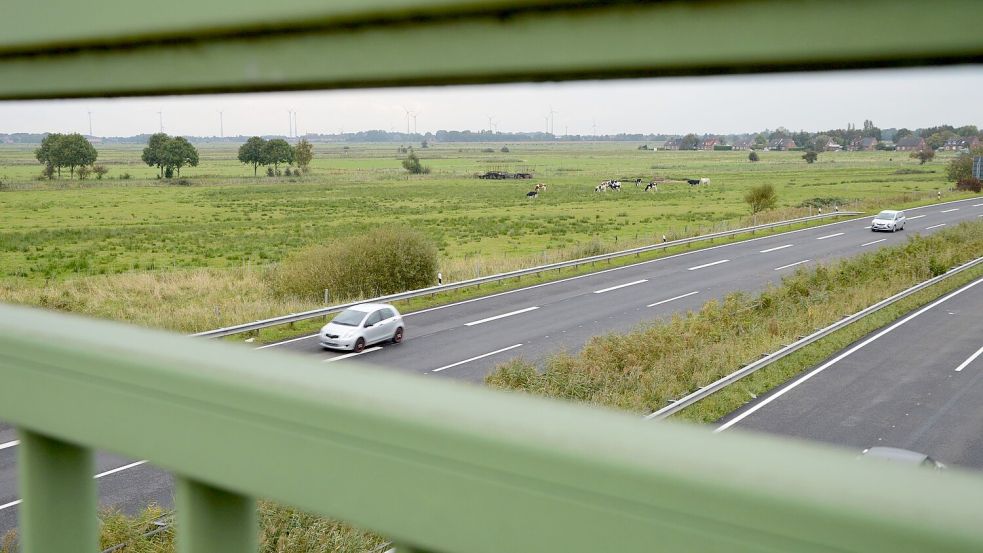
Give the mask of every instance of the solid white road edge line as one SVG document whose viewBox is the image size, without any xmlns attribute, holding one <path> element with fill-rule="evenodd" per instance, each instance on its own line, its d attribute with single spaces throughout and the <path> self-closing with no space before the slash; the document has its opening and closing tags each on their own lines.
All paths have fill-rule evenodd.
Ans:
<svg viewBox="0 0 983 553">
<path fill-rule="evenodd" d="M 771 248 L 759 251 L 759 253 L 767 253 L 787 248 L 792 247 L 793 247 L 793 244 L 787 244 L 785 245 Z"/>
<path fill-rule="evenodd" d="M 762 408 L 794 388 L 838 362 L 929 310 L 983 282 L 983 277 L 935 301 L 883 330 L 823 364 L 798 379 L 740 414 L 717 428 L 712 432 L 716 433 L 724 431 Z"/>
<path fill-rule="evenodd" d="M 958 209 L 960 208 L 951 208 L 953 209 L 949 209 L 940 211 L 940 213 L 947 213 L 960 210 Z"/>
<path fill-rule="evenodd" d="M 256 350 L 268 348 L 282 345 L 298 341 L 317 337 L 319 334 L 312 334 L 314 335 L 305 336 L 269 344 L 254 348 Z"/>
<path fill-rule="evenodd" d="M 97 474 L 92 478 L 97 479 L 130 469 L 147 463 L 149 460 L 144 460 L 135 462 L 113 469 Z M 23 502 L 22 498 L 6 504 L 0 505 L 0 511 L 17 505 Z"/>
<path fill-rule="evenodd" d="M 960 372 L 967 366 L 983 353 L 983 347 L 981 347 L 967 359 L 962 363 L 955 369 L 956 372 Z"/>
<path fill-rule="evenodd" d="M 632 282 L 614 286 L 594 291 L 593 294 L 599 294 L 623 288 L 643 283 L 648 282 L 648 279 L 640 279 Z"/>
<path fill-rule="evenodd" d="M 779 267 L 778 267 L 774 269 L 773 270 L 777 271 L 809 262 L 811 260 L 808 259 L 804 260 L 793 263 Z"/>
<path fill-rule="evenodd" d="M 694 291 L 688 293 L 677 296 L 663 300 L 648 305 L 645 307 L 652 307 L 656 306 L 676 300 L 690 296 L 699 293 L 699 291 Z"/>
<path fill-rule="evenodd" d="M 524 344 L 520 343 L 508 347 L 497 350 L 448 365 L 433 370 L 430 372 L 438 372 L 470 362 L 520 347 Z"/>
<path fill-rule="evenodd" d="M 926 216 L 924 213 L 923 215 L 919 215 L 910 217 L 907 217 L 907 220 L 911 220 L 921 218 Z"/>
<path fill-rule="evenodd" d="M 531 307 L 502 314 L 471 322 L 465 324 L 465 326 L 473 326 L 496 320 L 503 318 L 520 314 L 528 312 L 539 309 L 538 305 Z"/>
<path fill-rule="evenodd" d="M 886 240 L 888 239 L 884 238 L 882 239 L 881 239 L 866 243 L 861 245 L 861 247 L 870 245 L 885 241 Z"/>
<path fill-rule="evenodd" d="M 838 233 L 837 233 L 824 236 L 820 237 L 817 237 L 816 240 L 822 240 L 826 239 L 843 235 L 844 234 L 846 234 L 842 232 Z"/>
<path fill-rule="evenodd" d="M 361 355 L 381 349 L 381 346 L 373 346 L 375 347 L 366 348 L 362 352 L 354 353 L 356 352 L 341 355 L 334 357 L 326 359 L 322 362 L 329 362 L 336 361 L 353 357 Z"/>
<path fill-rule="evenodd" d="M 691 271 L 700 269 L 720 264 L 725 263 L 731 261 L 728 259 L 723 259 L 725 260 L 720 260 L 688 268 L 687 270 Z"/>
<path fill-rule="evenodd" d="M 19 440 L 15 440 L 6 443 L 0 444 L 0 450 L 1 450 L 17 446 L 20 443 Z"/>
<path fill-rule="evenodd" d="M 924 228 L 926 229 L 924 230 L 928 230 L 945 226 L 947 225 L 944 222 L 943 224 L 939 224 Z"/>
</svg>

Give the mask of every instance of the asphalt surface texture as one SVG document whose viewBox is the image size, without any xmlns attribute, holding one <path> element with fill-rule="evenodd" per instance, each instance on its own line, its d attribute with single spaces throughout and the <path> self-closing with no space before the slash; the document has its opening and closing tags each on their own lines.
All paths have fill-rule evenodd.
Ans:
<svg viewBox="0 0 983 553">
<path fill-rule="evenodd" d="M 926 454 L 945 464 L 983 470 L 983 340 L 983 279 L 977 279 L 961 289 L 907 315 L 896 322 L 865 337 L 809 370 L 731 414 L 722 421 L 717 431 L 756 431 L 845 446 L 857 451 L 876 446 L 898 447 Z"/>
<path fill-rule="evenodd" d="M 345 360 L 440 378 L 481 382 L 496 365 L 517 356 L 540 363 L 553 353 L 579 350 L 592 336 L 629 330 L 640 324 L 697 308 L 707 301 L 735 291 L 756 292 L 800 267 L 809 267 L 904 242 L 911 233 L 930 234 L 963 221 L 983 218 L 983 202 L 979 198 L 909 209 L 906 229 L 896 233 L 871 233 L 869 216 L 697 250 L 609 270 L 599 263 L 597 272 L 439 307 L 404 314 L 406 339 L 400 344 L 386 344 L 368 348 L 361 354 L 324 351 L 315 334 L 257 348 L 315 357 L 327 363 Z M 171 477 L 150 465 L 100 452 L 95 456 L 101 506 L 135 514 L 151 502 L 168 508 L 173 505 Z M 16 437 L 11 429 L 0 422 L 0 535 L 17 526 Z M 869 446 L 866 436 L 843 443 L 852 447 Z M 945 450 L 939 459 L 956 463 L 963 459 Z M 955 441 L 956 432 L 939 433 Z"/>
</svg>

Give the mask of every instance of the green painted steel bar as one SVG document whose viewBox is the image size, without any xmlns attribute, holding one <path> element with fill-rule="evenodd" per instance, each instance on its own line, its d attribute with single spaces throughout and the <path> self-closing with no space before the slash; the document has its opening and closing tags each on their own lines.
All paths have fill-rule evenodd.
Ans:
<svg viewBox="0 0 983 553">
<path fill-rule="evenodd" d="M 21 430 L 18 456 L 20 488 L 23 498 L 19 513 L 24 553 L 94 553 L 98 550 L 96 485 L 93 477 L 93 464 L 90 450 L 31 431 Z"/>
<path fill-rule="evenodd" d="M 976 0 L 939 0 L 928 5 L 919 0 L 789 2 L 782 0 L 738 0 L 730 2 L 673 2 L 617 3 L 512 12 L 493 2 L 487 10 L 455 16 L 414 19 L 396 9 L 389 21 L 367 19 L 358 25 L 327 19 L 294 29 L 272 28 L 246 35 L 195 35 L 183 16 L 168 8 L 157 26 L 171 21 L 171 30 L 186 38 L 160 42 L 151 31 L 141 36 L 139 24 L 117 46 L 93 48 L 80 42 L 70 49 L 52 53 L 40 46 L 25 53 L 0 55 L 0 99 L 418 85 L 756 72 L 974 62 L 983 61 L 983 36 L 977 25 L 983 18 L 983 3 Z M 45 20 L 49 7 L 34 2 L 19 18 L 32 21 Z M 240 5 L 226 0 L 208 8 L 238 13 Z M 119 29 L 128 18 L 101 11 L 109 21 L 120 16 Z M 290 14 L 295 4 L 286 1 L 284 9 Z"/>
<path fill-rule="evenodd" d="M 237 494 L 227 492 L 179 475 L 176 479 L 176 509 L 178 520 L 178 532 L 177 537 L 179 553 L 236 553 L 253 552 L 257 550 L 256 503 L 251 498 Z"/>
<path fill-rule="evenodd" d="M 295 356 L 191 339 L 160 332 L 20 307 L 0 306 L 0 420 L 153 463 L 185 478 L 243 497 L 264 497 L 351 522 L 422 549 L 451 552 L 618 552 L 696 551 L 977 552 L 983 550 L 983 477 L 953 469 L 943 475 L 855 461 L 855 453 L 737 433 L 715 436 L 704 429 L 669 423 L 653 425 L 630 415 L 339 363 L 330 367 Z"/>
</svg>

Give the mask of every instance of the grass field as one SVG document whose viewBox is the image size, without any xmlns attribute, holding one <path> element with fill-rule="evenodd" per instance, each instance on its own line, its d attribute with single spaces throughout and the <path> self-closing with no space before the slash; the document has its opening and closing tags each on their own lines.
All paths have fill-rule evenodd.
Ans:
<svg viewBox="0 0 983 553">
<path fill-rule="evenodd" d="M 771 183 L 778 190 L 779 208 L 758 218 L 758 222 L 810 213 L 805 203 L 819 198 L 851 208 L 874 209 L 926 200 L 949 185 L 944 182 L 944 154 L 924 167 L 900 152 L 825 152 L 814 165 L 805 164 L 799 152 L 761 152 L 761 162 L 749 163 L 746 152 L 671 152 L 638 150 L 636 143 L 509 143 L 510 153 L 501 153 L 501 144 L 441 144 L 416 151 L 432 173 L 412 176 L 402 170 L 396 144 L 316 145 L 312 172 L 302 177 L 252 178 L 252 168 L 237 162 L 235 147 L 225 144 L 200 144 L 201 165 L 181 171 L 184 181 L 158 181 L 155 169 L 141 164 L 139 145 L 100 146 L 100 161 L 111 170 L 105 179 L 37 181 L 40 168 L 29 146 L 0 146 L 0 300 L 59 305 L 66 287 L 91 290 L 139 286 L 136 281 L 169 281 L 181 290 L 197 289 L 194 281 L 213 277 L 226 294 L 209 294 L 215 311 L 235 311 L 237 282 L 262 295 L 263 270 L 292 251 L 311 244 L 329 242 L 399 221 L 424 232 L 439 246 L 445 282 L 603 250 L 726 228 L 750 222 L 743 194 L 752 184 Z M 636 177 L 676 179 L 710 177 L 711 186 L 694 188 L 682 183 L 661 185 L 659 193 L 644 193 L 629 183 L 623 192 L 594 193 L 592 188 L 603 179 Z M 488 170 L 533 171 L 535 180 L 485 181 L 473 176 Z M 152 284 L 146 294 L 151 301 L 181 303 L 195 300 L 186 293 L 168 294 Z M 538 181 L 550 185 L 535 201 L 524 195 Z M 46 286 L 57 288 L 52 294 L 25 294 Z M 123 172 L 134 178 L 120 181 Z"/>
</svg>

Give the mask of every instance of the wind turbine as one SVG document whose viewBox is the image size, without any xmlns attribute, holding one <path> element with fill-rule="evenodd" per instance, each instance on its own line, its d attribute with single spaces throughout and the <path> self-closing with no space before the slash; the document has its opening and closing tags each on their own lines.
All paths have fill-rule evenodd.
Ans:
<svg viewBox="0 0 983 553">
<path fill-rule="evenodd" d="M 292 137 L 293 135 L 293 113 L 291 110 L 287 110 L 288 114 L 288 138 Z"/>
<path fill-rule="evenodd" d="M 421 113 L 419 112 L 411 112 L 411 114 L 413 121 L 413 133 L 416 134 L 418 133 L 417 128 L 417 116 Z"/>
<path fill-rule="evenodd" d="M 223 111 L 218 111 L 218 112 L 220 116 L 220 138 L 224 138 L 224 126 L 223 115 Z"/>
<path fill-rule="evenodd" d="M 92 113 L 91 111 L 87 111 L 88 116 L 89 128 L 89 136 L 91 137 L 93 136 L 92 123 Z"/>
<path fill-rule="evenodd" d="M 406 120 L 406 134 L 409 135 L 410 133 L 410 121 L 411 113 L 412 113 L 409 109 L 404 106 L 401 107 L 404 109 Z"/>
<path fill-rule="evenodd" d="M 554 115 L 560 112 L 554 110 L 552 106 L 550 106 L 549 118 L 550 120 L 550 128 L 549 130 L 550 134 L 555 134 L 555 122 Z"/>
</svg>

